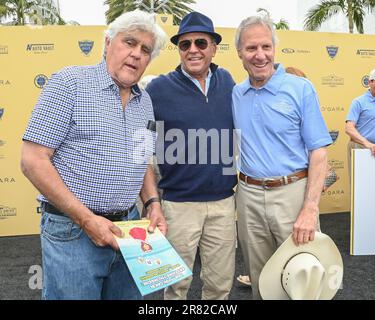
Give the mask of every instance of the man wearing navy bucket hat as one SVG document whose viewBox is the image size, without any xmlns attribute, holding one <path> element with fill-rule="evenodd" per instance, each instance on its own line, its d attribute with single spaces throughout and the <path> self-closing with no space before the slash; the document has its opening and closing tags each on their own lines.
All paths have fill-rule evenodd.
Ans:
<svg viewBox="0 0 375 320">
<path fill-rule="evenodd" d="M 193 12 L 184 17 L 180 25 L 178 33 L 171 38 L 171 42 L 177 45 L 181 63 L 176 69 L 166 75 L 162 75 L 150 82 L 146 89 L 151 97 L 158 126 L 157 157 L 161 175 L 159 186 L 163 191 L 162 205 L 168 225 L 167 237 L 189 267 L 193 268 L 198 246 L 202 264 L 201 277 L 203 283 L 202 299 L 228 299 L 233 282 L 234 273 L 236 232 L 235 225 L 235 205 L 233 195 L 233 189 L 237 183 L 236 171 L 233 164 L 233 124 L 231 106 L 231 92 L 235 84 L 229 72 L 211 63 L 222 37 L 215 31 L 212 21 L 206 16 L 197 12 Z M 192 277 L 166 288 L 164 295 L 164 299 L 186 299 Z"/>
</svg>

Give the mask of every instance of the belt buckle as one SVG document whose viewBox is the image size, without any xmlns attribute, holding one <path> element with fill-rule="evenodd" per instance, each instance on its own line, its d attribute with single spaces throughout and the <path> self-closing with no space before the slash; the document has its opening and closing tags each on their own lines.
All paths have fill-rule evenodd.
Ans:
<svg viewBox="0 0 375 320">
<path fill-rule="evenodd" d="M 113 222 L 116 221 L 122 221 L 122 219 L 125 215 L 126 217 L 126 215 L 122 213 L 124 212 L 118 212 L 114 213 L 108 213 L 103 215 L 103 217 L 104 217 Z"/>
<path fill-rule="evenodd" d="M 262 180 L 262 187 L 267 190 L 271 189 L 272 187 L 265 185 L 269 182 L 273 182 L 277 180 L 278 179 L 270 178 L 266 178 Z"/>
<path fill-rule="evenodd" d="M 121 221 L 124 216 L 127 216 L 127 212 L 126 210 L 124 211 L 111 212 L 102 214 L 102 216 L 112 221 Z"/>
</svg>

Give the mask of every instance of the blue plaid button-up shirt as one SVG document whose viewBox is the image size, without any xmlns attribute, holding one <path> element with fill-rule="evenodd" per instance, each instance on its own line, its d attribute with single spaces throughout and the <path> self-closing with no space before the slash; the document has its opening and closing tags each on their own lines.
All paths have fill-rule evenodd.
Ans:
<svg viewBox="0 0 375 320">
<path fill-rule="evenodd" d="M 106 212 L 120 211 L 128 208 L 135 202 L 141 188 L 149 159 L 154 151 L 155 133 L 147 129 L 148 121 L 155 121 L 150 96 L 136 85 L 132 87 L 132 97 L 123 111 L 119 87 L 114 83 L 107 71 L 105 60 L 99 64 L 94 66 L 79 66 L 67 67 L 53 75 L 44 89 L 34 110 L 25 133 L 22 139 L 55 149 L 52 162 L 67 186 L 87 207 L 95 211 Z M 41 194 L 38 199 L 42 201 L 49 201 Z"/>
</svg>

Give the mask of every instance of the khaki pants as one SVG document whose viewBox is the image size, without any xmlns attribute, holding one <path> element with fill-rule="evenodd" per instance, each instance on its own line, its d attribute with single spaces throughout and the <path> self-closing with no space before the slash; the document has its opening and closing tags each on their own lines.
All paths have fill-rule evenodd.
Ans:
<svg viewBox="0 0 375 320">
<path fill-rule="evenodd" d="M 244 257 L 246 269 L 250 270 L 250 274 L 252 285 L 253 299 L 260 299 L 258 283 L 260 274 L 265 264 L 277 249 L 293 231 L 293 226 L 303 205 L 307 179 L 307 177 L 289 185 L 271 189 L 264 189 L 261 187 L 253 185 L 249 185 L 240 180 L 237 188 L 236 199 L 238 218 L 238 235 L 239 241 Z M 319 223 L 318 218 L 318 230 L 320 230 Z"/>
<path fill-rule="evenodd" d="M 191 270 L 193 270 L 194 263 L 198 246 L 202 265 L 200 277 L 203 283 L 202 294 L 202 299 L 219 300 L 228 299 L 229 294 L 232 287 L 235 269 L 235 249 L 236 239 L 235 216 L 235 205 L 234 196 L 222 200 L 207 202 L 178 202 L 162 201 L 163 210 L 168 224 L 168 229 L 167 238 Z M 166 288 L 163 297 L 167 300 L 173 300 L 186 299 L 188 290 L 192 280 L 192 276 Z"/>
</svg>

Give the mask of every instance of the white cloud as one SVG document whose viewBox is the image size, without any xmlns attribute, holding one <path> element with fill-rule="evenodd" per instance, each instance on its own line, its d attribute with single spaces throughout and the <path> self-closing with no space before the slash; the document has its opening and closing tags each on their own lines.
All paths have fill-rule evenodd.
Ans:
<svg viewBox="0 0 375 320">
<path fill-rule="evenodd" d="M 104 0 L 58 0 L 60 7 L 60 13 L 62 17 L 65 21 L 75 21 L 82 25 L 106 25 L 105 12 L 108 6 L 104 6 Z"/>
</svg>

